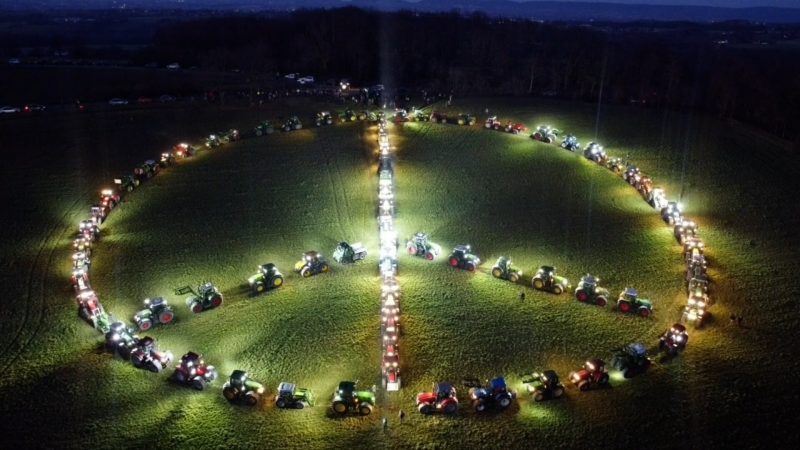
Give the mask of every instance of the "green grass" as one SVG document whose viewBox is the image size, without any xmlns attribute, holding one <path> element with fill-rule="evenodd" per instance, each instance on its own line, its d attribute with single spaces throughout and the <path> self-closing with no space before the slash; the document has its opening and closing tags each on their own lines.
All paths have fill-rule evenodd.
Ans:
<svg viewBox="0 0 800 450">
<path fill-rule="evenodd" d="M 3 308 L 0 332 L 6 376 L 0 379 L 0 416 L 6 438 L 34 446 L 62 447 L 101 446 L 332 448 L 351 447 L 433 448 L 586 447 L 643 448 L 689 446 L 760 446 L 766 442 L 797 443 L 789 410 L 793 401 L 774 374 L 795 372 L 796 285 L 791 279 L 798 236 L 790 231 L 800 215 L 793 195 L 795 160 L 768 138 L 702 117 L 625 108 L 603 110 L 598 138 L 614 156 L 628 154 L 672 196 L 682 190 L 689 216 L 698 220 L 711 257 L 717 320 L 702 332 L 692 332 L 689 350 L 675 361 L 656 365 L 646 376 L 630 380 L 612 379 L 613 388 L 584 394 L 570 388 L 567 400 L 535 404 L 523 395 L 511 412 L 478 416 L 465 407 L 456 418 L 422 417 L 414 411 L 413 397 L 434 382 L 505 374 L 519 390 L 519 373 L 552 367 L 564 377 L 589 357 L 610 357 L 610 349 L 637 340 L 653 347 L 660 332 L 677 319 L 683 301 L 679 248 L 658 215 L 621 179 L 577 155 L 523 137 L 452 125 L 410 124 L 390 130 L 398 152 L 398 227 L 401 238 L 426 229 L 446 253 L 457 243 L 471 243 L 484 262 L 475 275 L 449 268 L 442 258 L 433 263 L 401 255 L 403 391 L 379 396 L 380 409 L 371 418 L 332 419 L 326 404 L 338 380 L 359 378 L 366 386 L 379 381 L 379 283 L 376 271 L 374 131 L 358 123 L 250 139 L 203 154 L 161 174 L 126 198 L 107 223 L 92 269 L 94 285 L 107 309 L 128 320 L 147 296 L 164 295 L 176 306 L 178 322 L 150 333 L 178 356 L 189 350 L 199 351 L 225 375 L 242 367 L 273 390 L 280 380 L 294 381 L 317 392 L 319 406 L 305 411 L 279 411 L 268 404 L 252 409 L 229 405 L 220 394 L 220 383 L 204 394 L 181 388 L 104 354 L 99 335 L 77 319 L 66 281 L 69 235 L 104 181 L 174 141 L 234 125 L 246 129 L 262 118 L 318 108 L 307 101 L 294 101 L 257 113 L 233 109 L 118 113 L 91 117 L 64 116 L 43 134 L 41 120 L 0 122 L 0 130 L 16 129 L 22 143 L 10 148 L 28 155 L 6 180 L 5 200 L 16 214 L 8 219 L 3 251 L 4 283 L 12 294 Z M 655 314 L 647 320 L 577 303 L 570 294 L 556 296 L 491 278 L 489 268 L 500 255 L 511 256 L 527 282 L 538 265 L 552 264 L 575 285 L 586 271 L 600 276 L 613 295 L 630 284 L 655 302 Z M 502 99 L 475 99 L 456 103 L 451 112 L 497 108 L 497 114 L 534 125 L 546 122 L 579 135 L 584 145 L 594 133 L 594 109 L 583 105 Z M 371 250 L 368 262 L 351 267 L 334 264 L 332 273 L 302 280 L 290 268 L 304 250 L 316 249 L 329 256 L 338 240 L 361 241 Z M 193 316 L 171 289 L 203 279 L 215 281 L 227 297 L 221 308 Z M 281 290 L 251 298 L 242 285 L 258 264 L 274 261 L 289 278 Z M 408 424 L 380 432 L 380 416 L 394 418 L 401 407 L 408 413 Z M 743 313 L 747 330 L 726 326 L 730 312 Z"/>
</svg>

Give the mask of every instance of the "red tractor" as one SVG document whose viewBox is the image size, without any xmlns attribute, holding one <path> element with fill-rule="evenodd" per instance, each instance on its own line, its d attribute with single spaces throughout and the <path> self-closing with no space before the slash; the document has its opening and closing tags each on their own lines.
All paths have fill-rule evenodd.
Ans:
<svg viewBox="0 0 800 450">
<path fill-rule="evenodd" d="M 116 206 L 120 201 L 120 195 L 111 189 L 105 189 L 101 191 L 100 202 L 100 206 L 104 208 L 106 214 Z"/>
<path fill-rule="evenodd" d="M 437 412 L 442 412 L 446 414 L 453 415 L 458 411 L 458 401 L 455 388 L 451 384 L 445 383 L 436 383 L 433 387 L 433 391 L 429 392 L 422 392 L 418 394 L 416 398 L 417 408 L 420 413 L 428 415 Z"/>
<path fill-rule="evenodd" d="M 514 123 L 510 121 L 505 125 L 504 129 L 506 132 L 514 134 L 518 134 L 524 132 L 526 132 L 528 129 L 524 124 L 520 123 Z"/>
<path fill-rule="evenodd" d="M 484 126 L 485 128 L 494 130 L 498 131 L 504 128 L 500 120 L 498 120 L 497 116 L 492 116 L 486 119 Z"/>
<path fill-rule="evenodd" d="M 217 372 L 213 365 L 207 365 L 201 355 L 193 352 L 190 352 L 182 356 L 180 363 L 176 368 L 173 376 L 174 380 L 181 384 L 192 387 L 197 390 L 203 390 L 207 384 L 213 382 L 217 377 Z"/>
<path fill-rule="evenodd" d="M 173 146 L 173 151 L 177 159 L 178 158 L 184 158 L 194 156 L 196 149 L 192 146 L 186 143 L 180 143 Z"/>
<path fill-rule="evenodd" d="M 430 121 L 436 123 L 440 123 L 445 124 L 448 122 L 448 118 L 447 114 L 442 112 L 435 111 L 431 113 L 430 117 Z"/>
<path fill-rule="evenodd" d="M 582 370 L 570 372 L 568 379 L 582 391 L 586 391 L 592 388 L 608 386 L 609 380 L 609 376 L 605 366 L 605 362 L 600 359 L 592 359 L 585 362 Z"/>
<path fill-rule="evenodd" d="M 91 324 L 94 327 L 96 327 L 97 321 L 104 313 L 104 309 L 97 296 L 92 289 L 87 288 L 80 291 L 76 297 L 79 317 Z"/>
</svg>

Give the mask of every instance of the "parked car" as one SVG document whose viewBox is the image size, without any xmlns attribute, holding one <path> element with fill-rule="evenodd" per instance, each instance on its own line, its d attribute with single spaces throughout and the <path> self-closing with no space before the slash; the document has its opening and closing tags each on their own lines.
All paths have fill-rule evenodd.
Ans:
<svg viewBox="0 0 800 450">
<path fill-rule="evenodd" d="M 113 106 L 127 105 L 128 103 L 129 102 L 125 99 L 119 98 L 112 98 L 108 103 Z"/>
<path fill-rule="evenodd" d="M 298 78 L 297 81 L 300 84 L 312 84 L 315 82 L 315 78 L 312 76 L 303 76 L 305 77 Z"/>
<path fill-rule="evenodd" d="M 47 108 L 43 105 L 37 104 L 27 104 L 23 107 L 23 111 L 27 113 L 36 112 L 41 112 L 45 110 Z"/>
<path fill-rule="evenodd" d="M 9 106 L 2 106 L 4 107 L 0 107 L 0 114 L 4 114 L 19 113 L 21 108 Z"/>
</svg>

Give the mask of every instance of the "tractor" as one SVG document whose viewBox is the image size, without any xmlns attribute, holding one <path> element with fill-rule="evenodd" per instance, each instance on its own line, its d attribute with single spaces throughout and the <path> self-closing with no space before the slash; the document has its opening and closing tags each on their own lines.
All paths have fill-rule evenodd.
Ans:
<svg viewBox="0 0 800 450">
<path fill-rule="evenodd" d="M 158 173 L 160 169 L 160 165 L 154 160 L 147 160 L 133 169 L 133 173 L 136 178 L 140 181 L 154 177 Z"/>
<path fill-rule="evenodd" d="M 553 143 L 557 141 L 557 138 L 560 131 L 549 126 L 541 125 L 529 136 L 533 139 L 546 143 Z"/>
<path fill-rule="evenodd" d="M 705 259 L 702 255 L 697 260 L 693 259 L 687 263 L 687 270 L 685 276 L 685 280 L 687 284 L 691 282 L 692 279 L 707 279 L 707 272 L 706 268 Z"/>
<path fill-rule="evenodd" d="M 278 269 L 273 263 L 268 263 L 258 266 L 258 272 L 247 279 L 252 293 L 256 294 L 263 292 L 268 289 L 273 289 L 282 286 L 284 281 L 284 277 Z"/>
<path fill-rule="evenodd" d="M 639 298 L 638 291 L 634 288 L 627 287 L 621 292 L 617 301 L 617 309 L 624 313 L 636 313 L 643 317 L 648 317 L 652 312 L 653 307 L 651 301 L 647 299 Z"/>
<path fill-rule="evenodd" d="M 412 115 L 414 120 L 418 122 L 426 122 L 430 120 L 430 114 L 423 112 L 425 111 L 419 110 L 415 110 Z"/>
<path fill-rule="evenodd" d="M 204 146 L 208 148 L 212 148 L 219 147 L 222 143 L 222 142 L 220 138 L 217 134 L 211 134 L 206 137 Z"/>
<path fill-rule="evenodd" d="M 683 310 L 681 322 L 687 324 L 691 323 L 697 328 L 701 328 L 707 318 L 706 307 L 712 305 L 710 299 L 701 286 L 697 286 L 694 291 L 690 292 L 687 300 L 687 304 Z"/>
<path fill-rule="evenodd" d="M 619 174 L 621 173 L 626 165 L 625 161 L 621 158 L 615 157 L 609 159 L 605 162 L 605 166 L 614 173 Z"/>
<path fill-rule="evenodd" d="M 704 243 L 701 238 L 697 237 L 691 236 L 685 239 L 683 243 L 683 256 L 685 261 L 690 261 L 693 256 L 698 255 L 705 255 L 704 250 Z"/>
<path fill-rule="evenodd" d="M 215 380 L 218 375 L 214 365 L 207 365 L 201 355 L 193 352 L 189 352 L 182 356 L 180 363 L 175 369 L 173 375 L 173 379 L 177 382 L 186 386 L 190 386 L 197 390 L 203 390 L 207 385 Z"/>
<path fill-rule="evenodd" d="M 71 282 L 77 294 L 86 289 L 90 289 L 90 287 L 88 271 L 81 268 L 73 269 L 71 275 Z"/>
<path fill-rule="evenodd" d="M 360 120 L 363 120 L 367 118 L 367 114 L 363 112 L 361 113 L 357 113 L 352 110 L 347 109 L 340 115 L 341 121 L 344 122 Z"/>
<path fill-rule="evenodd" d="M 80 221 L 79 226 L 78 235 L 83 237 L 90 242 L 93 242 L 98 240 L 100 236 L 100 230 L 96 223 L 90 219 Z"/>
<path fill-rule="evenodd" d="M 532 279 L 532 285 L 535 289 L 550 292 L 554 294 L 559 295 L 566 290 L 570 289 L 571 285 L 568 279 L 556 274 L 556 268 L 552 266 L 541 266 Z"/>
<path fill-rule="evenodd" d="M 255 127 L 254 130 L 255 135 L 260 137 L 261 136 L 271 134 L 274 132 L 274 128 L 269 120 L 264 120 Z"/>
<path fill-rule="evenodd" d="M 476 122 L 476 118 L 470 114 L 463 113 L 458 115 L 457 121 L 458 125 L 473 126 Z"/>
<path fill-rule="evenodd" d="M 469 388 L 469 396 L 471 400 L 472 407 L 478 412 L 483 412 L 490 406 L 498 410 L 505 410 L 510 406 L 516 398 L 517 393 L 509 388 L 504 377 L 495 377 L 487 382 L 486 386 L 482 386 L 480 382 L 477 378 L 468 378 L 464 379 L 464 385 Z"/>
<path fill-rule="evenodd" d="M 636 165 L 629 163 L 622 174 L 622 177 L 624 181 L 633 186 L 636 180 L 635 176 L 640 174 L 640 169 Z"/>
<path fill-rule="evenodd" d="M 590 142 L 587 146 L 584 151 L 584 157 L 601 165 L 604 165 L 607 159 L 607 154 L 602 145 L 595 142 Z"/>
<path fill-rule="evenodd" d="M 197 150 L 193 146 L 186 143 L 180 143 L 173 146 L 173 151 L 177 159 L 178 158 L 185 158 L 194 156 Z"/>
<path fill-rule="evenodd" d="M 581 150 L 581 146 L 576 136 L 571 134 L 567 134 L 563 139 L 561 143 L 561 147 L 569 151 L 574 152 L 578 152 Z M 595 143 L 590 143 L 586 150 L 591 147 Z"/>
<path fill-rule="evenodd" d="M 111 189 L 102 189 L 101 192 L 100 201 L 100 205 L 107 210 L 106 213 L 110 212 L 120 201 L 120 195 Z"/>
<path fill-rule="evenodd" d="M 90 208 L 90 213 L 91 221 L 96 225 L 100 225 L 104 222 L 107 215 L 107 210 L 99 205 L 92 205 Z"/>
<path fill-rule="evenodd" d="M 301 409 L 305 408 L 307 406 L 314 406 L 314 396 L 312 390 L 305 388 L 298 388 L 295 383 L 281 382 L 278 387 L 274 402 L 277 407 L 282 409 L 286 408 Z"/>
<path fill-rule="evenodd" d="M 414 256 L 422 257 L 428 260 L 433 260 L 441 253 L 441 249 L 439 245 L 429 241 L 429 237 L 427 233 L 421 232 L 416 232 L 413 238 L 408 240 L 406 246 L 408 254 Z"/>
<path fill-rule="evenodd" d="M 159 160 L 159 166 L 163 168 L 165 168 L 171 166 L 175 164 L 176 158 L 175 154 L 171 152 L 162 152 L 161 156 Z"/>
<path fill-rule="evenodd" d="M 666 223 L 670 225 L 681 223 L 683 221 L 682 206 L 676 202 L 670 201 L 660 211 L 662 219 Z"/>
<path fill-rule="evenodd" d="M 224 144 L 240 140 L 240 132 L 236 129 L 229 129 L 229 130 L 216 133 L 220 139 L 221 143 L 225 143 Z"/>
<path fill-rule="evenodd" d="M 485 122 L 484 127 L 488 129 L 492 129 L 497 131 L 503 129 L 504 127 L 500 120 L 498 120 L 497 116 L 489 116 Z"/>
<path fill-rule="evenodd" d="M 458 401 L 455 388 L 450 383 L 434 383 L 432 392 L 422 392 L 417 395 L 416 400 L 417 408 L 420 413 L 428 415 L 437 412 L 442 412 L 449 415 L 455 415 L 458 409 Z"/>
<path fill-rule="evenodd" d="M 393 122 L 397 124 L 401 124 L 402 123 L 410 121 L 409 116 L 407 110 L 403 109 L 399 109 L 397 110 L 396 110 L 393 118 Z"/>
<path fill-rule="evenodd" d="M 505 279 L 515 284 L 522 277 L 523 273 L 520 269 L 513 267 L 511 259 L 504 256 L 500 256 L 492 269 L 492 275 L 496 278 Z"/>
<path fill-rule="evenodd" d="M 89 256 L 91 256 L 92 246 L 92 241 L 79 234 L 73 241 L 73 250 L 76 252 L 83 252 Z"/>
<path fill-rule="evenodd" d="M 314 122 L 317 127 L 320 127 L 324 125 L 333 125 L 333 118 L 330 112 L 327 111 L 317 112 L 314 118 Z"/>
<path fill-rule="evenodd" d="M 651 361 L 648 357 L 646 347 L 640 343 L 631 343 L 615 351 L 612 358 L 612 366 L 623 374 L 623 378 L 630 378 L 645 373 L 650 366 Z"/>
<path fill-rule="evenodd" d="M 687 283 L 687 292 L 690 293 L 699 289 L 703 294 L 708 294 L 709 290 L 709 281 L 706 275 L 700 275 L 702 276 L 690 278 Z"/>
<path fill-rule="evenodd" d="M 172 308 L 163 297 L 156 297 L 152 298 L 146 298 L 143 303 L 145 308 L 134 315 L 134 321 L 137 325 L 140 331 L 146 331 L 156 324 L 166 324 L 171 323 L 174 319 L 174 312 Z"/>
<path fill-rule="evenodd" d="M 609 381 L 609 376 L 605 366 L 605 362 L 600 359 L 592 359 L 585 362 L 582 370 L 571 372 L 568 377 L 571 382 L 581 391 L 586 391 L 593 388 L 608 386 Z"/>
<path fill-rule="evenodd" d="M 137 178 L 132 175 L 126 175 L 114 180 L 115 184 L 119 185 L 120 189 L 128 192 L 132 192 L 135 188 L 139 186 L 140 182 L 138 178 Z"/>
<path fill-rule="evenodd" d="M 205 282 L 198 286 L 197 292 L 190 286 L 185 286 L 175 289 L 175 294 L 180 295 L 193 294 L 186 298 L 185 302 L 188 308 L 194 313 L 199 313 L 206 310 L 218 307 L 223 304 L 223 295 L 213 283 L 209 282 Z"/>
<path fill-rule="evenodd" d="M 438 111 L 435 111 L 430 114 L 430 120 L 431 122 L 444 124 L 448 123 L 448 117 L 446 113 Z"/>
<path fill-rule="evenodd" d="M 603 307 L 607 305 L 610 295 L 608 290 L 598 286 L 600 279 L 595 277 L 590 274 L 587 274 L 582 277 L 575 291 L 575 296 L 578 301 L 586 303 L 591 303 L 598 306 Z"/>
<path fill-rule="evenodd" d="M 86 321 L 96 328 L 98 318 L 106 313 L 96 294 L 92 289 L 87 288 L 80 291 L 76 297 L 79 317 Z"/>
<path fill-rule="evenodd" d="M 525 132 L 528 128 L 524 124 L 520 123 L 515 123 L 509 120 L 509 122 L 505 125 L 504 130 L 509 133 L 514 134 L 519 134 Z"/>
<path fill-rule="evenodd" d="M 105 335 L 106 343 L 106 349 L 114 354 L 118 354 L 121 358 L 126 360 L 130 359 L 131 354 L 138 343 L 139 339 L 127 325 L 122 322 L 115 322 L 111 324 L 109 331 L 107 331 Z"/>
<path fill-rule="evenodd" d="M 256 406 L 265 390 L 264 386 L 260 383 L 250 378 L 246 371 L 236 369 L 232 372 L 228 381 L 223 386 L 223 395 L 230 403 L 238 403 L 250 406 Z"/>
<path fill-rule="evenodd" d="M 357 116 L 363 117 L 370 122 L 374 123 L 378 121 L 379 117 L 379 113 L 373 110 L 363 110 L 357 114 L 359 115 Z"/>
<path fill-rule="evenodd" d="M 473 273 L 481 262 L 479 257 L 472 253 L 471 245 L 467 244 L 460 244 L 455 247 L 449 257 L 448 260 L 451 267 L 462 269 Z"/>
<path fill-rule="evenodd" d="M 698 228 L 697 224 L 693 221 L 689 220 L 684 220 L 675 225 L 674 230 L 674 235 L 679 244 L 683 245 L 685 241 L 689 238 L 698 238 Z"/>
<path fill-rule="evenodd" d="M 348 381 L 341 381 L 337 389 L 334 394 L 331 405 L 333 412 L 339 415 L 344 415 L 350 412 L 356 412 L 363 416 L 369 415 L 373 410 L 375 403 L 375 394 L 371 391 L 361 391 L 357 390 L 358 381 L 354 382 Z"/>
<path fill-rule="evenodd" d="M 565 391 L 564 385 L 560 383 L 559 377 L 555 371 L 551 370 L 546 370 L 540 373 L 534 373 L 529 376 L 523 377 L 522 381 L 525 385 L 529 394 L 531 394 L 534 401 L 539 402 L 544 400 L 561 398 Z"/>
<path fill-rule="evenodd" d="M 130 360 L 135 367 L 148 370 L 155 373 L 159 373 L 173 361 L 173 356 L 171 352 L 167 351 L 163 352 L 159 351 L 155 340 L 151 336 L 146 336 L 138 340 L 130 355 Z"/>
<path fill-rule="evenodd" d="M 332 256 L 335 261 L 342 264 L 351 264 L 357 261 L 364 260 L 367 256 L 367 250 L 360 242 L 350 245 L 349 243 L 342 241 L 338 245 L 334 251 Z"/>
<path fill-rule="evenodd" d="M 378 265 L 379 271 L 383 277 L 389 277 L 396 276 L 398 271 L 398 266 L 396 257 L 389 255 L 385 255 L 380 258 Z"/>
<path fill-rule="evenodd" d="M 659 349 L 664 352 L 673 357 L 677 355 L 684 350 L 688 342 L 688 334 L 685 326 L 679 323 L 675 323 L 667 330 L 664 333 L 659 339 Z"/>
<path fill-rule="evenodd" d="M 287 132 L 298 130 L 302 129 L 302 124 L 300 120 L 297 116 L 292 116 L 286 120 L 281 127 L 282 131 Z"/>
<path fill-rule="evenodd" d="M 634 186 L 644 199 L 648 199 L 653 189 L 653 183 L 651 178 L 647 175 L 640 174 L 634 177 L 635 180 Z"/>
<path fill-rule="evenodd" d="M 659 210 L 667 206 L 668 202 L 667 201 L 665 192 L 663 188 L 659 187 L 654 187 L 650 192 L 646 199 L 651 206 L 656 209 Z"/>
<path fill-rule="evenodd" d="M 394 344 L 387 345 L 382 357 L 382 381 L 384 389 L 388 391 L 398 391 L 401 384 L 399 361 L 399 357 Z"/>
<path fill-rule="evenodd" d="M 294 268 L 295 272 L 299 272 L 301 276 L 305 278 L 321 273 L 328 272 L 330 268 L 328 264 L 317 251 L 307 251 L 302 255 L 302 259 L 295 264 Z"/>
<path fill-rule="evenodd" d="M 81 270 L 88 273 L 91 265 L 91 262 L 88 256 L 83 252 L 77 252 L 72 254 L 73 270 Z"/>
</svg>

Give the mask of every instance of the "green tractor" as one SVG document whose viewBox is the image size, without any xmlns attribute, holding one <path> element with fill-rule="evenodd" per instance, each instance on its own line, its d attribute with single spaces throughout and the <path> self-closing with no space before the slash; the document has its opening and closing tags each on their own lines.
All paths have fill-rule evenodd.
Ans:
<svg viewBox="0 0 800 450">
<path fill-rule="evenodd" d="M 638 290 L 628 287 L 620 293 L 620 295 L 617 301 L 617 309 L 624 313 L 637 313 L 643 317 L 648 317 L 652 312 L 653 307 L 652 302 L 648 299 L 639 298 Z"/>
<path fill-rule="evenodd" d="M 315 114 L 314 120 L 315 124 L 318 128 L 324 125 L 333 125 L 333 118 L 330 112 L 323 111 Z"/>
<path fill-rule="evenodd" d="M 278 387 L 278 392 L 275 398 L 275 405 L 279 408 L 303 409 L 307 406 L 314 406 L 315 399 L 312 390 L 305 388 L 299 388 L 293 383 L 281 382 Z"/>
<path fill-rule="evenodd" d="M 424 110 L 415 109 L 412 113 L 412 117 L 414 121 L 421 122 L 425 122 L 430 121 L 430 114 L 423 111 Z"/>
<path fill-rule="evenodd" d="M 612 366 L 623 374 L 623 378 L 631 378 L 637 375 L 642 374 L 650 367 L 651 361 L 648 357 L 646 347 L 640 343 L 632 343 L 615 351 L 612 360 Z"/>
<path fill-rule="evenodd" d="M 255 135 L 259 137 L 265 135 L 274 133 L 274 128 L 269 120 L 264 120 L 254 128 Z"/>
<path fill-rule="evenodd" d="M 522 381 L 528 391 L 531 395 L 534 401 L 538 402 L 550 399 L 555 399 L 560 398 L 564 395 L 565 389 L 559 378 L 558 374 L 552 370 L 546 370 L 540 373 L 534 373 L 528 376 L 524 376 Z"/>
<path fill-rule="evenodd" d="M 223 385 L 223 395 L 230 403 L 240 403 L 249 406 L 254 406 L 257 404 L 265 390 L 264 386 L 260 383 L 250 378 L 248 374 L 242 370 L 235 370 L 231 373 L 229 381 Z"/>
<path fill-rule="evenodd" d="M 373 411 L 375 403 L 375 393 L 372 391 L 361 391 L 357 390 L 358 381 L 354 382 L 348 381 L 343 381 L 339 383 L 338 388 L 334 394 L 331 405 L 333 412 L 339 415 L 344 415 L 350 412 L 356 412 L 363 416 L 369 415 Z"/>
<path fill-rule="evenodd" d="M 458 268 L 472 272 L 474 272 L 481 261 L 479 257 L 472 253 L 471 246 L 468 244 L 460 244 L 455 247 L 450 255 L 448 260 L 451 267 Z"/>
<path fill-rule="evenodd" d="M 465 114 L 463 113 L 458 115 L 457 121 L 458 125 L 473 126 L 476 122 L 476 118 L 470 114 Z"/>
<path fill-rule="evenodd" d="M 408 254 L 413 256 L 422 257 L 428 260 L 433 260 L 441 253 L 441 249 L 439 245 L 429 241 L 429 237 L 427 233 L 421 232 L 417 232 L 412 238 L 408 240 L 406 246 Z"/>
<path fill-rule="evenodd" d="M 552 266 L 541 266 L 532 279 L 532 285 L 535 289 L 550 292 L 554 294 L 559 295 L 563 292 L 571 287 L 568 279 L 556 274 L 556 268 Z"/>
<path fill-rule="evenodd" d="M 211 134 L 206 137 L 204 147 L 211 148 L 219 147 L 222 143 L 219 136 L 216 134 Z"/>
<path fill-rule="evenodd" d="M 357 113 L 350 109 L 346 110 L 340 114 L 341 122 L 350 122 L 358 120 L 364 120 L 369 116 L 365 112 Z"/>
<path fill-rule="evenodd" d="M 261 293 L 268 289 L 273 289 L 282 286 L 284 279 L 282 274 L 273 263 L 267 263 L 259 266 L 258 268 L 259 272 L 249 278 L 248 283 L 251 289 L 254 294 Z"/>
<path fill-rule="evenodd" d="M 288 132 L 302 129 L 302 124 L 300 120 L 297 116 L 292 116 L 284 122 L 281 129 L 285 132 Z"/>
<path fill-rule="evenodd" d="M 317 251 L 308 251 L 303 254 L 302 259 L 295 264 L 294 270 L 305 278 L 321 273 L 328 272 L 330 269 L 328 264 Z"/>
<path fill-rule="evenodd" d="M 132 175 L 126 175 L 114 180 L 115 184 L 119 185 L 120 190 L 123 190 L 127 192 L 132 192 L 135 188 L 139 186 L 140 182 L 137 178 Z"/>
<path fill-rule="evenodd" d="M 583 276 L 575 291 L 576 300 L 586 303 L 591 303 L 598 306 L 603 307 L 607 306 L 609 295 L 609 291 L 606 289 L 598 286 L 600 279 L 588 274 Z"/>
<path fill-rule="evenodd" d="M 521 270 L 513 266 L 511 259 L 501 255 L 493 267 L 491 273 L 496 278 L 504 279 L 515 283 L 519 281 L 523 274 Z"/>
<path fill-rule="evenodd" d="M 163 297 L 156 297 L 152 299 L 148 298 L 144 300 L 144 309 L 136 313 L 134 317 L 134 321 L 137 325 L 140 331 L 146 331 L 156 324 L 166 324 L 171 323 L 174 319 L 174 312 L 172 308 Z"/>
<path fill-rule="evenodd" d="M 193 294 L 186 298 L 186 304 L 192 312 L 197 313 L 218 307 L 223 304 L 223 295 L 213 283 L 209 282 L 205 282 L 198 287 L 196 291 L 189 286 L 184 286 L 176 289 L 174 294 L 178 295 Z"/>
<path fill-rule="evenodd" d="M 351 264 L 357 261 L 366 259 L 367 253 L 367 249 L 360 243 L 355 243 L 351 245 L 344 241 L 339 243 L 339 244 L 334 251 L 332 256 L 335 261 L 342 264 Z"/>
</svg>

